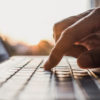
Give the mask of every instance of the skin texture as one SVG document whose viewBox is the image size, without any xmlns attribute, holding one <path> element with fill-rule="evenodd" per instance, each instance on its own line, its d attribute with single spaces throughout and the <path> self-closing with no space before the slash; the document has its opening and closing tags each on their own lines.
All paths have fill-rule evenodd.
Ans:
<svg viewBox="0 0 100 100">
<path fill-rule="evenodd" d="M 53 31 L 54 31 L 53 35 L 56 43 L 50 54 L 48 59 L 44 65 L 45 70 L 49 70 L 58 64 L 64 55 L 76 57 L 78 65 L 82 68 L 90 68 L 99 67 L 100 65 L 100 60 L 99 62 L 100 56 L 100 8 L 96 8 L 87 11 L 81 14 L 74 16 L 70 17 L 59 22 L 54 25 Z"/>
</svg>

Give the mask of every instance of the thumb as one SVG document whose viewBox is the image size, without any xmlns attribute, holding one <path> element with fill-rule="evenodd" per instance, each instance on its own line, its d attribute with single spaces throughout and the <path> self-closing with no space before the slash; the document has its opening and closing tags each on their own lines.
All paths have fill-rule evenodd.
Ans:
<svg viewBox="0 0 100 100">
<path fill-rule="evenodd" d="M 78 59 L 77 61 L 78 65 L 82 68 L 95 68 L 100 67 L 100 47 L 98 48 L 93 49 L 81 54 Z"/>
</svg>

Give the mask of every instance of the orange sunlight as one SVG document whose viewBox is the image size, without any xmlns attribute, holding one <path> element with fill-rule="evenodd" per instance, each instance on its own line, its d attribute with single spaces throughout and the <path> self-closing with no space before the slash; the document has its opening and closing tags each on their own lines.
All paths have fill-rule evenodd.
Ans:
<svg viewBox="0 0 100 100">
<path fill-rule="evenodd" d="M 89 0 L 0 0 L 0 32 L 6 35 L 7 35 L 15 40 L 19 40 L 27 42 L 29 44 L 38 44 L 40 40 L 47 39 L 52 40 L 52 28 L 54 23 L 60 20 L 69 16 L 77 14 L 82 12 L 88 9 L 89 7 Z M 81 6 L 81 10 L 80 8 Z"/>
</svg>

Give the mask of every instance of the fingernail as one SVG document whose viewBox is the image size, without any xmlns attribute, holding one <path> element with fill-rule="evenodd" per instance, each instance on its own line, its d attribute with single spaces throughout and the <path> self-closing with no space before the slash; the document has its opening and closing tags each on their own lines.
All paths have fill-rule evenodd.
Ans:
<svg viewBox="0 0 100 100">
<path fill-rule="evenodd" d="M 50 70 L 48 67 L 44 66 L 45 71 L 46 70 Z"/>
<path fill-rule="evenodd" d="M 50 63 L 49 65 L 48 60 L 44 65 L 44 69 L 46 70 L 50 70 L 51 68 L 49 67 Z"/>
<path fill-rule="evenodd" d="M 85 54 L 80 55 L 80 56 L 77 61 L 78 65 L 82 68 L 91 68 L 95 66 L 93 61 L 93 57 L 92 59 L 91 55 L 85 53 Z"/>
</svg>

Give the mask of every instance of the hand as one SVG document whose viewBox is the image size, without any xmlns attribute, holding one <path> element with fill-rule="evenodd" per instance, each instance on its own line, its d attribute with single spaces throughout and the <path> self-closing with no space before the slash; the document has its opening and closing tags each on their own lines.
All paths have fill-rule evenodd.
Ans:
<svg viewBox="0 0 100 100">
<path fill-rule="evenodd" d="M 88 14 L 92 11 L 94 10 L 92 9 L 90 10 L 89 10 L 83 13 L 76 16 L 73 16 L 63 20 L 59 22 L 54 25 L 53 30 L 54 31 L 53 36 L 55 40 L 56 43 L 57 41 L 63 32 L 63 31 L 76 22 L 80 19 L 87 15 Z M 68 50 L 67 51 L 65 54 L 65 55 L 70 56 L 78 57 L 80 54 L 88 50 L 83 46 L 79 45 L 77 45 L 73 44 L 71 48 Z"/>
<path fill-rule="evenodd" d="M 74 48 L 78 50 L 80 45 L 81 47 L 79 55 L 74 55 L 78 57 L 78 62 L 79 66 L 83 68 L 98 67 L 100 66 L 100 60 L 99 62 L 100 55 L 99 50 L 100 52 L 100 46 L 98 41 L 100 41 L 99 31 L 100 27 L 100 20 L 99 22 L 100 16 L 100 8 L 95 8 L 97 9 L 87 11 L 87 12 L 81 14 L 76 16 L 70 17 L 69 19 L 65 19 L 65 20 L 61 22 L 56 24 L 54 28 L 54 37 L 57 42 L 56 43 L 55 47 L 53 48 L 48 60 L 47 61 L 44 66 L 45 69 L 48 70 L 52 68 L 59 63 L 59 62 L 63 56 L 63 55 L 67 54 L 72 54 L 73 57 L 73 50 L 75 52 Z M 61 28 L 56 28 L 59 27 Z M 84 50 L 82 49 L 85 48 Z M 90 40 L 91 42 L 89 42 Z M 92 44 L 90 43 L 92 42 Z M 96 46 L 98 47 L 95 47 Z M 87 52 L 84 52 L 85 51 Z M 82 53 L 83 52 L 85 53 Z"/>
</svg>

